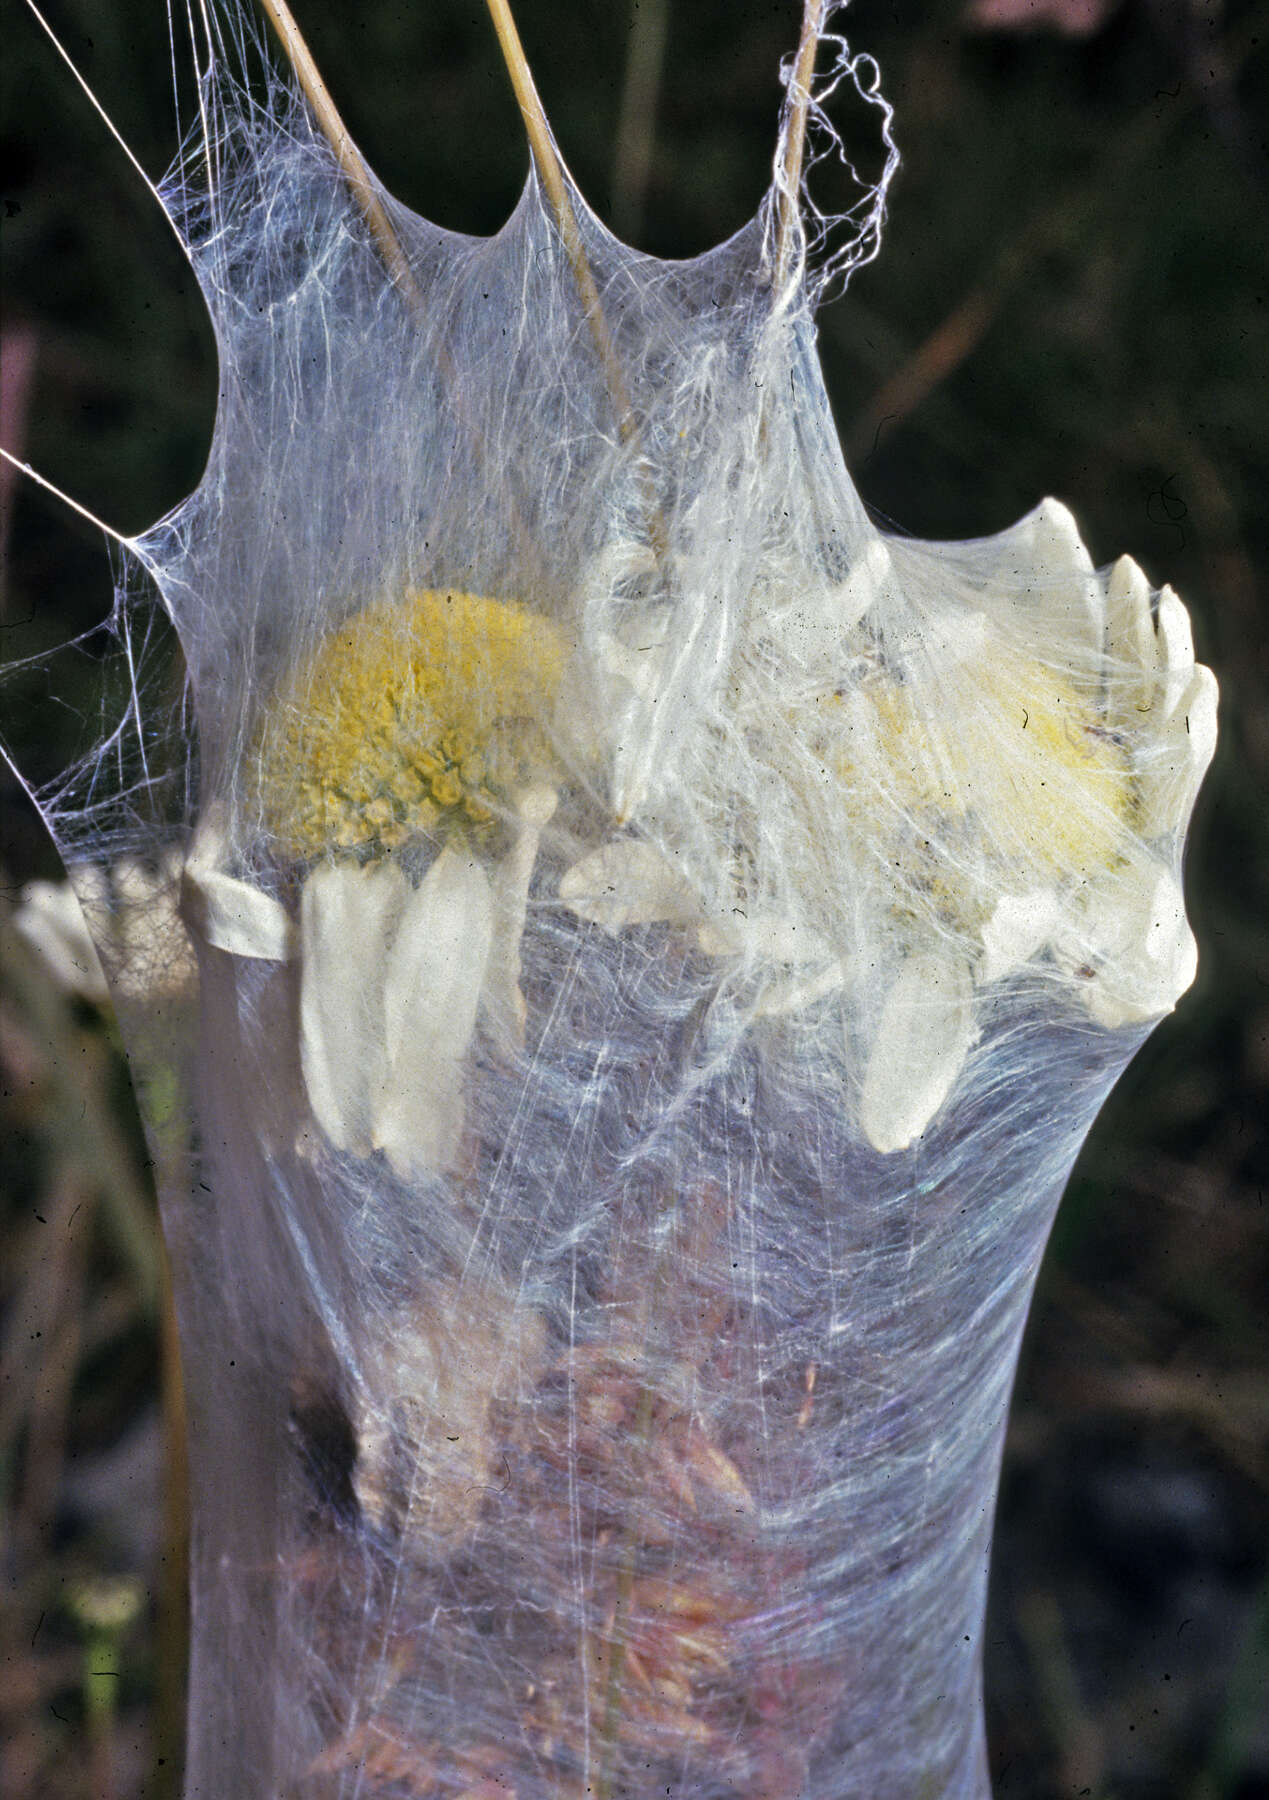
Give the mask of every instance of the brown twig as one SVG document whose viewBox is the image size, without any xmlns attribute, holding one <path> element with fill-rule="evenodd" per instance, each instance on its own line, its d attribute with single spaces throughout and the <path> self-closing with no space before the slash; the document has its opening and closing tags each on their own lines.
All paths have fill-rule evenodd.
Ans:
<svg viewBox="0 0 1269 1800">
<path fill-rule="evenodd" d="M 823 28 L 826 0 L 805 0 L 798 52 L 791 81 L 784 141 L 784 156 L 780 189 L 775 278 L 777 289 L 784 285 L 800 223 L 799 193 L 802 175 L 814 64 Z"/>
<path fill-rule="evenodd" d="M 371 172 L 347 131 L 285 0 L 261 0 L 262 6 L 274 28 L 321 129 L 330 144 L 344 176 L 393 279 L 417 299 L 417 289 L 409 263 L 382 204 Z"/>
<path fill-rule="evenodd" d="M 608 326 L 601 299 L 585 251 L 566 180 L 542 102 L 528 64 L 508 0 L 486 0 L 526 131 L 533 160 L 550 202 L 617 417 L 620 437 L 624 446 L 637 443 L 639 435 L 632 399 Z M 648 469 L 641 464 L 640 479 L 653 552 L 658 564 L 664 564 L 668 551 L 668 536 Z"/>
<path fill-rule="evenodd" d="M 341 171 L 393 281 L 420 314 L 423 309 L 423 298 L 405 252 L 384 208 L 374 178 L 343 123 L 325 83 L 289 9 L 285 0 L 261 0 L 321 130 L 334 152 Z M 490 459 L 479 428 L 468 418 L 454 361 L 443 341 L 438 341 L 434 352 L 451 407 L 475 457 L 486 469 L 499 465 Z M 511 474 L 504 469 L 501 478 L 507 483 L 508 523 L 523 558 L 531 563 L 541 561 L 524 524 L 522 511 L 511 485 Z"/>
<path fill-rule="evenodd" d="M 987 281 L 971 289 L 898 369 L 881 385 L 851 431 L 851 454 L 865 462 L 875 448 L 882 427 L 904 421 L 973 354 L 1012 293 L 1012 284 L 1003 279 Z"/>
<path fill-rule="evenodd" d="M 589 326 L 617 412 L 622 440 L 628 443 L 637 433 L 631 396 L 611 338 L 598 289 L 586 256 L 566 179 L 541 101 L 507 0 L 486 0 L 526 131 L 533 161 L 552 209 Z"/>
</svg>

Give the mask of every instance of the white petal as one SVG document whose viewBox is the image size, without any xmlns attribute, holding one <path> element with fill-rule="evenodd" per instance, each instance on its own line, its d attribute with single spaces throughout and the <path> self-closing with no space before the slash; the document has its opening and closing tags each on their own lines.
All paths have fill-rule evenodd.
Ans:
<svg viewBox="0 0 1269 1800">
<path fill-rule="evenodd" d="M 1182 890 L 1170 874 L 1161 871 L 1154 887 L 1132 920 L 1130 940 L 1116 957 L 1106 964 L 1089 986 L 1085 1003 L 1097 1022 L 1110 1027 L 1153 1019 L 1170 1011 L 1192 984 L 1197 972 L 1198 947 L 1188 923 Z"/>
<path fill-rule="evenodd" d="M 737 912 L 723 919 L 710 919 L 701 924 L 697 932 L 698 946 L 705 955 L 722 957 L 744 954 L 756 959 L 799 966 L 825 963 L 831 960 L 829 944 L 823 935 L 809 927 L 799 927 L 794 920 L 771 915 L 743 916 Z"/>
<path fill-rule="evenodd" d="M 108 999 L 106 978 L 86 924 L 83 910 L 69 881 L 54 883 L 37 879 L 24 885 L 20 905 L 13 915 L 13 926 L 44 961 L 56 982 L 64 989 L 98 1002 Z"/>
<path fill-rule="evenodd" d="M 408 892 L 409 884 L 394 861 L 388 860 L 363 869 L 349 863 L 321 863 L 308 876 L 302 890 L 300 912 L 301 976 L 300 1013 L 301 1062 L 310 1105 L 325 1134 L 337 1148 L 368 1156 L 373 1148 L 372 1098 L 380 1096 L 388 1076 L 384 997 L 389 951 Z"/>
<path fill-rule="evenodd" d="M 1151 972 L 1157 997 L 1171 1006 L 1188 990 L 1197 975 L 1197 945 L 1188 923 L 1183 892 L 1179 884 L 1168 874 L 1163 874 L 1156 885 L 1142 946 L 1142 964 Z"/>
<path fill-rule="evenodd" d="M 581 858 L 560 880 L 559 897 L 576 915 L 614 933 L 636 923 L 660 921 L 676 924 L 692 924 L 700 919 L 700 904 L 688 885 L 654 846 L 641 839 L 618 839 Z"/>
<path fill-rule="evenodd" d="M 864 1075 L 859 1120 L 869 1142 L 883 1154 L 902 1150 L 923 1134 L 946 1100 L 975 1038 L 970 968 L 964 960 L 935 951 L 910 957 L 903 965 L 886 998 Z"/>
<path fill-rule="evenodd" d="M 991 659 L 994 647 L 988 640 L 993 626 L 984 610 L 968 603 L 962 593 L 949 594 L 930 579 L 936 570 L 927 544 L 897 540 L 893 555 L 900 590 L 891 594 L 878 622 L 883 632 L 887 658 L 908 666 L 915 674 L 941 680 L 948 671 L 967 665 L 978 666 Z"/>
<path fill-rule="evenodd" d="M 1193 668 L 1188 684 L 1156 743 L 1138 753 L 1141 795 L 1140 834 L 1147 841 L 1171 836 L 1186 829 L 1203 779 L 1216 749 L 1218 689 L 1215 677 L 1204 665 Z"/>
<path fill-rule="evenodd" d="M 1003 895 L 998 901 L 989 920 L 982 929 L 983 954 L 975 972 L 978 983 L 984 985 L 997 981 L 1029 962 L 1050 939 L 1062 912 L 1055 890 L 1045 888 L 1018 895 Z"/>
<path fill-rule="evenodd" d="M 1187 610 L 1172 588 L 1165 585 L 1159 596 L 1157 624 L 1160 654 L 1164 714 L 1169 717 L 1174 713 L 1181 698 L 1187 689 L 1195 663 L 1191 623 Z"/>
<path fill-rule="evenodd" d="M 999 560 L 992 574 L 992 586 L 1006 591 L 1000 597 L 1012 601 L 1022 619 L 1029 622 L 1041 640 L 1044 652 L 1060 664 L 1083 662 L 1091 669 L 1102 654 L 1105 616 L 1102 588 L 1071 512 L 1051 496 L 1012 527 L 983 545 L 994 549 Z"/>
<path fill-rule="evenodd" d="M 558 805 L 558 795 L 554 789 L 544 784 L 539 784 L 524 790 L 517 795 L 515 803 L 517 816 L 525 825 L 540 831 L 553 817 Z"/>
<path fill-rule="evenodd" d="M 494 896 L 482 865 L 454 850 L 442 850 L 418 889 L 408 894 L 388 957 L 383 989 L 388 1071 L 381 1088 L 372 1095 L 374 1145 L 386 1152 L 395 1169 L 404 1176 L 451 1167 L 458 1150 L 463 1122 L 463 1061 L 471 1041 L 492 940 Z"/>
<path fill-rule="evenodd" d="M 294 953 L 294 935 L 292 923 L 281 903 L 255 886 L 214 869 L 196 876 L 186 869 L 192 898 L 187 911 L 209 945 L 242 958 L 285 961 Z"/>
<path fill-rule="evenodd" d="M 803 1010 L 841 988 L 846 980 L 845 969 L 841 963 L 833 962 L 809 975 L 770 983 L 762 989 L 755 1004 L 755 1017 L 778 1016 Z"/>
<path fill-rule="evenodd" d="M 836 638 L 832 650 L 840 651 L 841 641 L 865 615 L 875 607 L 893 577 L 893 563 L 888 547 L 880 535 L 870 537 L 862 555 L 851 568 L 844 581 L 826 591 L 825 617 L 831 622 Z"/>
<path fill-rule="evenodd" d="M 184 907 L 192 923 L 210 945 L 240 957 L 267 960 L 285 960 L 294 953 L 294 928 L 279 900 L 225 870 L 227 842 L 223 808 L 215 804 L 208 808 L 194 835 L 184 867 Z"/>
<path fill-rule="evenodd" d="M 872 536 L 842 582 L 832 584 L 792 586 L 773 583 L 759 587 L 752 598 L 751 628 L 757 637 L 774 639 L 780 655 L 807 670 L 819 666 L 835 672 L 840 668 L 848 636 L 866 614 L 876 611 L 894 577 L 892 561 L 887 545 L 879 535 Z"/>
<path fill-rule="evenodd" d="M 946 607 L 930 608 L 907 648 L 908 657 L 914 656 L 943 674 L 967 664 L 977 665 L 990 655 L 989 622 L 984 612 L 976 610 L 955 610 Z"/>
<path fill-rule="evenodd" d="M 1148 711 L 1152 704 L 1160 655 L 1160 647 L 1150 607 L 1150 586 L 1143 572 L 1133 559 L 1125 555 L 1120 557 L 1111 570 L 1107 593 L 1107 648 L 1116 667 L 1111 678 L 1118 678 L 1118 665 L 1127 664 L 1121 705 L 1130 726 L 1135 722 L 1134 715 Z"/>
<path fill-rule="evenodd" d="M 1193 981 L 1197 968 L 1197 946 L 1187 921 L 1183 893 L 1174 876 L 1155 859 L 1139 852 L 1090 890 L 1084 901 L 1085 930 L 1078 938 L 1072 932 L 1056 947 L 1060 962 L 1086 970 L 1080 981 L 1080 995 L 1092 1018 L 1109 1029 L 1155 1019 L 1171 1010 Z"/>
</svg>

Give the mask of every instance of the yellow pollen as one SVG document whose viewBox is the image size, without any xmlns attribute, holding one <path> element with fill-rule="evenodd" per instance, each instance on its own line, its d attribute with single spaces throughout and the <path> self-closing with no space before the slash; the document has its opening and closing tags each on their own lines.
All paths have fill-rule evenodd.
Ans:
<svg viewBox="0 0 1269 1800">
<path fill-rule="evenodd" d="M 373 603 L 327 635 L 281 684 L 269 704 L 257 742 L 257 776 L 263 824 L 283 855 L 301 861 L 338 849 L 392 850 L 422 832 L 461 826 L 476 833 L 490 826 L 513 788 L 553 770 L 547 732 L 568 653 L 568 642 L 551 620 L 516 603 L 445 591 L 408 590 L 400 598 Z"/>
<path fill-rule="evenodd" d="M 835 761 L 840 775 L 863 805 L 871 795 L 915 822 L 923 816 L 948 822 L 972 818 L 990 856 L 998 857 L 1010 872 L 1036 882 L 1058 880 L 1091 867 L 1114 863 L 1133 804 L 1132 762 L 1128 750 L 1071 682 L 1035 659 L 996 648 L 989 661 L 953 670 L 939 686 L 876 682 L 857 690 L 865 704 Z"/>
</svg>

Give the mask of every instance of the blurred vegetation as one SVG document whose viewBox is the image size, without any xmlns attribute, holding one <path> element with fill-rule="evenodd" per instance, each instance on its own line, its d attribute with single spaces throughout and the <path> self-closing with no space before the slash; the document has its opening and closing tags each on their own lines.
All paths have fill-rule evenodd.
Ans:
<svg viewBox="0 0 1269 1800">
<path fill-rule="evenodd" d="M 975 536 L 1002 528 L 1050 491 L 1071 504 L 1099 561 L 1127 550 L 1192 608 L 1199 652 L 1222 680 L 1222 744 L 1195 821 L 1188 890 L 1203 957 L 1198 986 L 1149 1042 L 1107 1107 L 1074 1177 L 1042 1279 L 1011 1424 L 988 1639 L 989 1722 L 999 1796 L 1099 1795 L 1102 1800 L 1249 1800 L 1269 1792 L 1269 1384 L 1269 1106 L 1269 631 L 1260 579 L 1269 564 L 1266 83 L 1269 6 L 1236 0 L 1120 0 L 1090 36 L 974 31 L 957 0 L 901 10 L 860 0 L 845 25 L 880 60 L 903 155 L 883 253 L 820 322 L 826 374 L 853 472 L 877 515 L 923 536 Z M 159 1251 L 143 1143 L 109 1015 L 62 993 L 7 921 L 24 882 L 57 866 L 26 797 L 7 776 L 0 798 L 0 1533 L 6 1603 L 0 1633 L 0 1790 L 16 1799 L 173 1795 L 179 1749 L 179 1546 L 164 1523 Z M 216 400 L 215 348 L 195 288 L 170 231 L 23 4 L 4 0 L 2 288 L 6 444 L 102 517 L 131 532 L 173 506 L 199 478 Z M 776 69 L 797 38 L 796 0 L 518 0 L 520 26 L 565 155 L 595 207 L 641 247 L 674 257 L 705 249 L 750 216 L 766 184 L 780 94 Z M 306 0 L 300 20 L 346 119 L 376 169 L 399 196 L 448 227 L 494 230 L 516 200 L 527 158 L 484 8 L 451 0 L 347 8 Z M 27 482 L 0 499 L 0 660 L 41 654 L 107 613 L 111 581 L 100 535 Z M 157 179 L 173 152 L 166 8 L 146 0 L 60 0 L 49 16 L 142 164 Z M 59 767 L 78 722 L 40 707 L 37 683 L 29 717 L 4 721 L 37 776 Z M 83 715 L 93 711 L 94 665 L 84 659 Z"/>
</svg>

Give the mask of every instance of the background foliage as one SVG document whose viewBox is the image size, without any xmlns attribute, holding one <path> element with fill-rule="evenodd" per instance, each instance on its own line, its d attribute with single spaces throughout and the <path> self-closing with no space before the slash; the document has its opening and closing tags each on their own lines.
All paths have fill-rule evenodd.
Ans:
<svg viewBox="0 0 1269 1800">
<path fill-rule="evenodd" d="M 826 374 L 854 474 L 877 514 L 919 535 L 971 537 L 1002 528 L 1049 491 L 1071 503 L 1098 561 L 1126 550 L 1190 604 L 1200 652 L 1222 680 L 1222 745 L 1196 817 L 1188 888 L 1204 958 L 1197 986 L 1120 1083 L 1075 1174 L 1041 1283 L 1011 1426 L 987 1645 L 992 1756 L 999 1796 L 1098 1795 L 1104 1800 L 1251 1800 L 1269 1791 L 1269 1730 L 1256 1704 L 1269 1682 L 1269 1319 L 1269 1106 L 1269 637 L 1260 582 L 1267 560 L 1265 44 L 1269 7 L 1246 0 L 1060 0 L 995 8 L 1086 30 L 977 31 L 956 0 L 905 9 L 858 0 L 850 36 L 880 59 L 904 157 L 882 256 L 821 319 Z M 62 993 L 8 922 L 24 881 L 57 868 L 21 791 L 7 777 L 0 798 L 0 1455 L 0 1790 L 13 1798 L 173 1794 L 179 1712 L 179 1545 L 165 1519 L 160 1399 L 160 1255 L 142 1141 L 108 1014 Z M 206 316 L 170 233 L 20 1 L 4 0 L 3 442 L 125 532 L 147 525 L 197 482 L 215 408 L 216 364 Z M 797 0 L 518 0 L 521 28 L 565 156 L 597 210 L 643 248 L 675 257 L 705 248 L 743 223 L 765 189 L 778 105 L 777 63 L 797 38 Z M 390 189 L 448 227 L 487 233 L 506 217 L 526 172 L 522 135 L 483 9 L 473 0 L 304 2 L 300 21 L 351 128 Z M 111 582 L 100 538 L 32 486 L 0 492 L 0 658 L 34 655 L 106 614 Z M 157 177 L 173 152 L 166 10 L 154 0 L 61 0 L 52 20 L 147 170 Z M 36 772 L 56 769 L 75 721 L 50 717 L 34 691 L 29 718 L 10 719 Z"/>
</svg>

